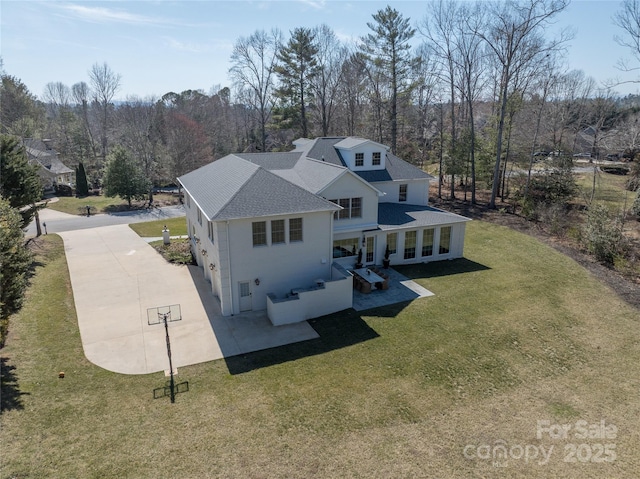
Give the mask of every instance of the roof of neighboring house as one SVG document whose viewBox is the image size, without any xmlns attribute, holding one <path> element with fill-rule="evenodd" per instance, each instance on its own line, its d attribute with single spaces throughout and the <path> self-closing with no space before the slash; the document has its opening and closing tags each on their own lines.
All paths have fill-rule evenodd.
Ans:
<svg viewBox="0 0 640 479">
<path fill-rule="evenodd" d="M 470 221 L 470 219 L 459 215 L 428 206 L 423 206 L 406 204 L 388 203 L 380 203 L 378 207 L 378 221 L 380 230 L 386 230 L 427 227 L 441 225 L 460 223 Z"/>
<path fill-rule="evenodd" d="M 69 168 L 59 160 L 57 152 L 49 147 L 43 140 L 33 139 L 28 138 L 23 140 L 23 144 L 29 160 L 32 161 L 36 161 L 43 167 L 55 175 L 70 173 L 74 173 L 73 169 Z"/>
<path fill-rule="evenodd" d="M 226 220 L 277 215 L 340 210 L 338 206 L 316 195 L 304 188 L 284 178 L 265 168 L 238 155 L 229 155 L 178 178 L 180 182 L 202 210 L 209 220 Z"/>
</svg>

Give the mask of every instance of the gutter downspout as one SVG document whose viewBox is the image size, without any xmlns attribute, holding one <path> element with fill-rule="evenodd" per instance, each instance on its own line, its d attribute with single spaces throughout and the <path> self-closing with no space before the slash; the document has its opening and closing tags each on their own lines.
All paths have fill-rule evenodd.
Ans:
<svg viewBox="0 0 640 479">
<path fill-rule="evenodd" d="M 231 315 L 235 314 L 234 313 L 233 289 L 232 274 L 230 256 L 230 250 L 229 227 L 229 222 L 227 219 L 226 223 L 227 251 L 229 274 L 230 297 L 231 305 Z"/>
</svg>

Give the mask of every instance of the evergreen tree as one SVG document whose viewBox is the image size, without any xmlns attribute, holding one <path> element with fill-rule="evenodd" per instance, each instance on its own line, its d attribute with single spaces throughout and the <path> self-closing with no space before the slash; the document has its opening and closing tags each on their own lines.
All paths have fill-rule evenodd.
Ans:
<svg viewBox="0 0 640 479">
<path fill-rule="evenodd" d="M 0 196 L 0 347 L 4 344 L 7 328 L 8 317 L 21 308 L 27 283 L 27 273 L 31 264 L 32 256 L 30 252 L 26 247 L 24 241 L 24 234 L 22 228 L 22 220 L 18 211 L 10 205 L 9 201 Z"/>
<path fill-rule="evenodd" d="M 415 29 L 410 27 L 409 18 L 405 18 L 396 10 L 388 6 L 384 10 L 380 10 L 373 15 L 374 23 L 370 22 L 366 24 L 372 32 L 363 37 L 360 48 L 366 57 L 371 69 L 379 72 L 388 84 L 390 96 L 389 101 L 389 118 L 391 126 L 391 150 L 395 155 L 397 143 L 397 116 L 399 96 L 409 92 L 411 86 L 408 82 L 412 63 L 411 46 L 409 42 L 415 33 Z"/>
<path fill-rule="evenodd" d="M 37 212 L 36 204 L 42 197 L 42 186 L 37 173 L 37 166 L 29 164 L 24 148 L 17 137 L 2 135 L 0 142 L 0 195 L 8 201 L 10 206 L 20 211 L 23 219 L 23 227 L 28 225 Z"/>
<path fill-rule="evenodd" d="M 281 86 L 275 91 L 282 104 L 281 114 L 285 118 L 290 117 L 292 125 L 300 129 L 301 136 L 307 137 L 309 130 L 307 119 L 307 106 L 312 100 L 312 92 L 313 80 L 319 71 L 316 58 L 318 50 L 315 40 L 315 34 L 313 30 L 308 28 L 297 28 L 291 33 L 291 37 L 287 45 L 280 49 L 277 55 L 278 63 L 275 69 L 280 81 Z"/>
<path fill-rule="evenodd" d="M 104 179 L 104 194 L 109 197 L 119 196 L 128 202 L 130 208 L 133 200 L 144 200 L 150 188 L 150 182 L 145 176 L 143 172 L 124 148 L 118 146 L 114 148 L 108 157 L 109 159 Z"/>
<path fill-rule="evenodd" d="M 86 174 L 83 163 L 81 161 L 76 169 L 76 196 L 81 197 L 88 196 L 89 192 L 88 184 Z"/>
</svg>

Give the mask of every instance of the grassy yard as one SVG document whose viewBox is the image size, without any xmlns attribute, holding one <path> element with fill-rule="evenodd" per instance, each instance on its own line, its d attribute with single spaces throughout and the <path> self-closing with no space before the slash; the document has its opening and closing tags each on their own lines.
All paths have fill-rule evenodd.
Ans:
<svg viewBox="0 0 640 479">
<path fill-rule="evenodd" d="M 614 211 L 621 211 L 624 207 L 629 210 L 635 198 L 635 192 L 626 191 L 625 184 L 628 176 L 612 174 L 603 172 L 597 172 L 595 179 L 596 183 L 594 200 L 604 204 Z M 593 188 L 594 174 L 578 174 L 576 179 L 579 189 L 579 200 L 582 204 L 586 205 L 591 195 Z"/>
<path fill-rule="evenodd" d="M 166 383 L 163 374 L 132 376 L 113 374 L 90 364 L 83 356 L 62 243 L 55 234 L 38 239 L 38 264 L 23 312 L 13 317 L 7 345 L 2 352 L 1 477 L 166 478 L 240 477 L 244 478 L 375 477 L 498 477 L 635 478 L 640 476 L 640 338 L 638 313 L 572 261 L 528 236 L 477 220 L 468 225 L 465 259 L 398 269 L 435 293 L 434 297 L 362 313 L 350 311 L 311 321 L 321 339 L 180 369 L 178 381 L 189 381 L 189 391 L 178 395 L 174 405 L 167 398 L 153 399 L 152 390 Z M 537 420 L 574 426 L 576 421 L 617 426 L 616 438 L 576 438 L 573 428 L 567 438 L 536 437 Z M 512 454 L 497 467 L 483 455 L 496 444 L 505 444 Z M 599 446 L 614 443 L 616 460 L 600 463 Z M 548 459 L 519 456 L 520 447 L 530 452 L 553 448 Z M 580 446 L 580 456 L 571 455 L 571 445 Z"/>
<path fill-rule="evenodd" d="M 140 237 L 155 237 L 162 236 L 162 232 L 164 225 L 168 228 L 171 236 L 188 235 L 187 230 L 186 219 L 183 217 L 175 217 L 177 218 L 172 218 L 154 221 L 139 223 L 133 223 L 129 225 Z"/>
<path fill-rule="evenodd" d="M 128 210 L 128 203 L 124 200 L 117 196 L 112 198 L 101 195 L 99 196 L 88 196 L 83 198 L 69 197 L 59 197 L 57 202 L 49 202 L 48 208 L 58 211 L 70 214 L 86 214 L 86 205 L 91 207 L 91 213 L 104 213 Z M 172 204 L 177 204 L 178 198 L 167 194 L 158 194 L 154 196 L 154 204 L 162 206 Z M 146 203 L 146 201 L 133 201 L 132 207 L 143 207 Z"/>
</svg>

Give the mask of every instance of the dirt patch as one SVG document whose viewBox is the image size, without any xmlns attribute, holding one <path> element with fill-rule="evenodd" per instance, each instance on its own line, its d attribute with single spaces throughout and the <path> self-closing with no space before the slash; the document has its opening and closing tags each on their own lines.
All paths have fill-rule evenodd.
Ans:
<svg viewBox="0 0 640 479">
<path fill-rule="evenodd" d="M 497 202 L 496 209 L 489 209 L 486 205 L 488 201 L 473 205 L 458 198 L 454 200 L 434 197 L 429 200 L 433 206 L 471 218 L 490 222 L 511 228 L 534 237 L 574 260 L 615 291 L 624 301 L 640 310 L 640 276 L 632 272 L 628 277 L 611 268 L 599 263 L 572 240 L 552 235 L 538 224 L 514 213 L 513 204 Z M 637 258 L 640 251 L 640 243 L 631 235 L 630 247 Z"/>
</svg>

